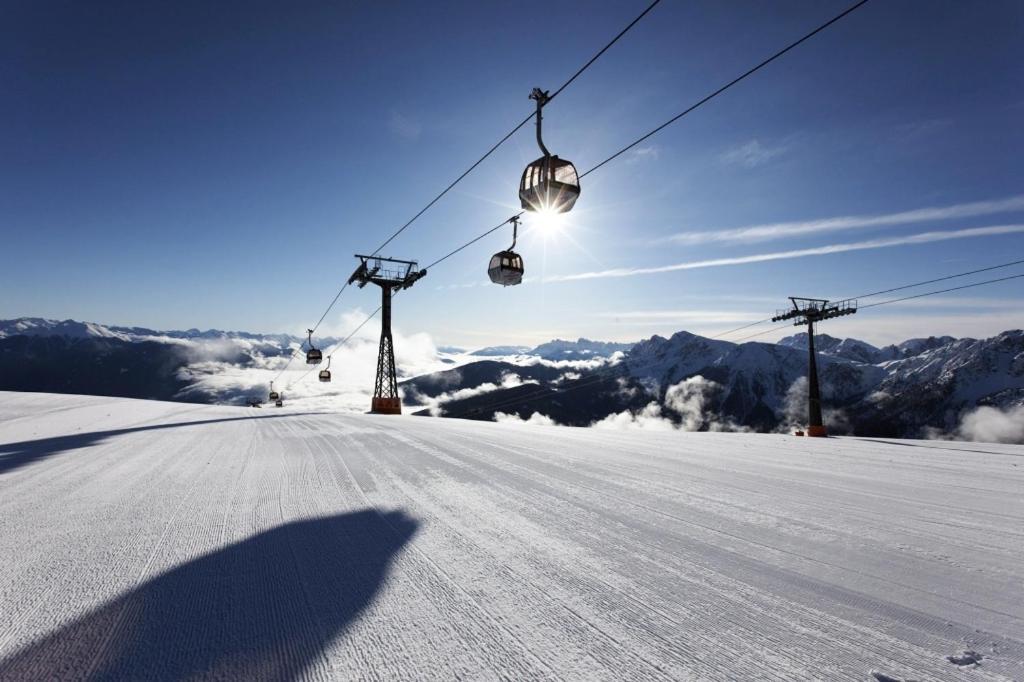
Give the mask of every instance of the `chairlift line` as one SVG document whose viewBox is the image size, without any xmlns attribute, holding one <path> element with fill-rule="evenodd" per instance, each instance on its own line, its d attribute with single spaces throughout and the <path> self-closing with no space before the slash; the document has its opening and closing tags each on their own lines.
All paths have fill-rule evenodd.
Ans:
<svg viewBox="0 0 1024 682">
<path fill-rule="evenodd" d="M 428 210 L 474 170 L 495 151 L 516 133 L 534 118 L 535 114 L 531 113 L 498 141 L 467 169 L 438 194 L 410 219 L 400 227 L 369 255 L 376 255 L 392 241 L 409 227 Z M 659 4 L 661 0 L 653 0 L 646 8 L 596 53 L 553 93 L 547 99 L 548 103 L 560 94 L 650 12 Z"/>
<path fill-rule="evenodd" d="M 798 46 L 866 4 L 869 0 L 861 0 L 782 49 L 695 103 L 681 112 L 616 152 L 580 175 L 581 179 L 615 159 L 721 94 Z"/>
<path fill-rule="evenodd" d="M 562 395 L 569 392 L 596 384 L 607 379 L 614 378 L 621 368 L 621 363 L 607 366 L 596 371 L 578 384 L 562 389 L 541 390 L 520 398 L 511 399 L 492 405 L 468 409 L 455 416 L 463 416 L 482 412 L 484 409 L 495 410 L 505 407 L 533 402 L 546 397 Z M 931 291 L 920 294 L 877 302 L 860 306 L 861 309 L 881 306 L 929 296 L 1012 280 L 1024 278 L 1024 273 L 944 289 Z M 784 329 L 791 328 L 792 324 L 788 322 L 783 324 L 733 340 L 732 343 L 738 343 Z M 1023 260 L 950 276 L 941 279 L 945 279 L 1017 264 L 1024 262 Z M 901 287 L 900 289 L 923 285 L 926 281 Z"/>
</svg>

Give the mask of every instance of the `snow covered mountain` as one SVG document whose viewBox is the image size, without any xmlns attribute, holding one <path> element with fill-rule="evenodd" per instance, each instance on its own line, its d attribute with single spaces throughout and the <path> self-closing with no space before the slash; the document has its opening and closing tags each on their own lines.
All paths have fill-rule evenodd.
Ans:
<svg viewBox="0 0 1024 682">
<path fill-rule="evenodd" d="M 420 342 L 420 355 L 400 361 L 404 405 L 425 414 L 480 419 L 537 417 L 580 427 L 612 421 L 620 425 L 718 429 L 785 430 L 805 422 L 806 334 L 795 334 L 775 344 L 755 342 L 737 344 L 680 331 L 669 338 L 655 336 L 635 344 L 555 340 L 525 351 L 515 346 L 491 349 L 518 352 L 485 357 Z M 0 322 L 0 390 L 67 392 L 210 403 L 242 404 L 263 394 L 303 340 L 299 337 L 213 330 L 160 331 L 80 322 L 24 318 Z M 819 367 L 826 416 L 833 431 L 868 435 L 914 437 L 956 432 L 964 415 L 981 406 L 1004 411 L 1024 405 L 1024 333 L 1018 330 L 981 340 L 932 337 L 879 348 L 858 340 L 818 335 Z M 348 348 L 354 352 L 348 365 L 334 364 L 339 380 L 329 386 L 305 385 L 307 395 L 323 408 L 365 410 L 377 345 L 371 333 Z M 300 359 L 285 385 L 307 373 Z M 401 343 L 399 354 L 408 352 L 409 344 Z"/>
<path fill-rule="evenodd" d="M 634 427 L 653 424 L 702 429 L 784 430 L 805 423 L 806 406 L 806 335 L 795 335 L 778 344 L 752 342 L 737 344 L 680 332 L 667 339 L 657 335 L 635 345 L 623 358 L 594 367 L 567 369 L 555 379 L 527 375 L 513 362 L 499 368 L 505 385 L 491 383 L 492 391 L 473 391 L 473 380 L 446 383 L 445 399 L 433 404 L 429 414 L 491 420 L 510 413 L 526 420 L 536 414 L 559 423 L 586 426 L 613 420 Z M 858 340 L 819 336 L 819 372 L 826 417 L 833 432 L 866 435 L 917 437 L 954 432 L 964 413 L 984 405 L 1006 410 L 1024 404 L 1024 332 L 1017 330 L 984 340 L 942 338 L 916 339 L 881 350 Z M 527 388 L 520 385 L 524 379 L 536 384 Z M 460 369 L 467 378 L 472 364 Z"/>
<path fill-rule="evenodd" d="M 584 338 L 580 338 L 575 341 L 556 339 L 533 348 L 527 354 L 537 356 L 549 360 L 575 360 L 612 357 L 615 353 L 628 351 L 636 344 L 594 341 Z"/>
<path fill-rule="evenodd" d="M 555 339 L 532 348 L 528 346 L 506 345 L 485 347 L 471 352 L 471 356 L 492 357 L 515 356 L 531 356 L 548 360 L 575 360 L 601 358 L 608 358 L 616 353 L 628 351 L 636 344 L 595 341 L 584 338 L 580 338 L 574 341 Z"/>
<path fill-rule="evenodd" d="M 526 354 L 532 349 L 528 346 L 503 345 L 501 346 L 491 346 L 475 350 L 469 353 L 471 356 L 489 357 L 510 356 Z"/>
<path fill-rule="evenodd" d="M 243 403 L 251 396 L 254 381 L 227 383 L 207 380 L 229 371 L 248 369 L 258 372 L 283 363 L 306 340 L 296 336 L 213 330 L 160 331 L 137 327 L 122 327 L 70 320 L 51 320 L 39 318 L 21 318 L 0 321 L 0 390 L 60 392 L 201 402 Z M 334 339 L 317 339 L 321 344 L 330 345 Z"/>
<path fill-rule="evenodd" d="M 169 339 L 190 340 L 213 340 L 236 339 L 276 344 L 282 346 L 303 343 L 306 338 L 282 334 L 263 334 L 234 331 L 224 331 L 213 329 L 202 331 L 197 329 L 160 331 L 139 327 L 128 327 L 107 325 L 91 322 L 80 322 L 73 320 L 55 320 L 40 318 L 19 318 L 10 320 L 0 320 L 0 339 L 15 336 L 57 336 L 72 339 L 86 339 L 107 338 L 130 342 L 161 341 Z M 331 343 L 335 339 L 325 338 L 322 343 Z"/>
</svg>

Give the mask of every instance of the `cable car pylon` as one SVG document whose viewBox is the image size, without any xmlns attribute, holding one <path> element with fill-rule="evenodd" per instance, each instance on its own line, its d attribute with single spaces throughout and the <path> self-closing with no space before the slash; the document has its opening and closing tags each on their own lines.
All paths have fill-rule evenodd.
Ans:
<svg viewBox="0 0 1024 682">
<path fill-rule="evenodd" d="M 382 325 L 374 393 L 371 403 L 371 412 L 381 414 L 401 414 L 401 399 L 398 392 L 393 340 L 391 326 L 391 300 L 394 292 L 410 288 L 417 281 L 427 275 L 427 270 L 418 268 L 417 262 L 356 254 L 356 258 L 360 259 L 360 264 L 349 278 L 348 283 L 357 282 L 360 289 L 371 283 L 380 287 L 382 294 L 381 312 L 382 316 Z"/>
<path fill-rule="evenodd" d="M 814 324 L 823 320 L 857 313 L 857 301 L 847 300 L 830 304 L 829 300 L 797 297 L 790 297 L 793 306 L 792 310 L 780 311 L 770 320 L 774 322 L 796 318 L 795 327 L 807 323 L 808 343 L 808 418 L 807 437 L 828 437 L 827 429 L 823 423 L 814 339 Z"/>
</svg>

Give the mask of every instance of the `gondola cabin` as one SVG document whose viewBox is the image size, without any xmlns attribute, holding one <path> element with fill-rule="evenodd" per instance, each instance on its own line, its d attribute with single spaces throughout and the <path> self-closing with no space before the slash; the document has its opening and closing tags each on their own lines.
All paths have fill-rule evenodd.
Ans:
<svg viewBox="0 0 1024 682">
<path fill-rule="evenodd" d="M 546 155 L 526 166 L 522 176 L 519 193 L 522 208 L 527 211 L 538 212 L 564 213 L 571 210 L 580 194 L 579 178 L 576 169 L 570 161 Z"/>
<path fill-rule="evenodd" d="M 505 250 L 492 256 L 488 269 L 489 278 L 494 283 L 504 286 L 517 285 L 521 283 L 524 272 L 523 258 L 515 252 L 510 250 Z"/>
<path fill-rule="evenodd" d="M 321 350 L 315 347 L 312 341 L 312 337 L 313 329 L 308 329 L 308 343 L 309 349 L 306 353 L 306 361 L 308 365 L 317 365 L 321 363 L 323 358 L 323 355 Z"/>
</svg>

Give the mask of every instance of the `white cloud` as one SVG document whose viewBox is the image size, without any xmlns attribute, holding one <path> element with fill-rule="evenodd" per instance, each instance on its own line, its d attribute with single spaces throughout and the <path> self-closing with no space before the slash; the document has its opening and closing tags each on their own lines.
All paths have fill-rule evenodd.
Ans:
<svg viewBox="0 0 1024 682">
<path fill-rule="evenodd" d="M 899 142 L 913 142 L 924 138 L 928 138 L 947 129 L 953 125 L 953 120 L 948 118 L 940 118 L 938 119 L 928 119 L 899 125 L 895 129 L 894 138 Z"/>
<path fill-rule="evenodd" d="M 591 424 L 591 428 L 602 430 L 620 430 L 670 431 L 675 430 L 676 426 L 673 422 L 662 415 L 661 407 L 655 402 L 651 402 L 639 412 L 633 413 L 627 410 L 614 414 L 609 415 L 603 419 Z"/>
<path fill-rule="evenodd" d="M 395 110 L 391 110 L 388 125 L 391 132 L 403 138 L 413 140 L 419 137 L 422 131 L 422 125 L 413 119 L 403 115 Z"/>
<path fill-rule="evenodd" d="M 634 164 L 642 161 L 657 160 L 660 155 L 660 151 L 658 147 L 652 145 L 652 146 L 639 147 L 632 150 L 627 158 L 626 163 L 629 164 Z"/>
<path fill-rule="evenodd" d="M 653 401 L 637 412 L 624 411 L 610 415 L 601 420 L 594 422 L 590 427 L 602 430 L 623 430 L 670 431 L 674 430 L 693 431 L 704 429 L 711 431 L 746 431 L 746 427 L 740 427 L 728 419 L 723 419 L 709 410 L 709 404 L 722 389 L 722 385 L 698 375 L 679 382 L 667 388 L 663 408 L 676 413 L 681 418 L 678 424 L 664 414 L 662 406 Z"/>
<path fill-rule="evenodd" d="M 282 392 L 287 408 L 364 412 L 369 409 L 375 377 L 380 329 L 380 320 L 374 316 L 345 346 L 323 348 L 325 356 L 331 355 L 332 382 L 319 383 L 318 372 L 326 366 L 306 366 L 301 354 L 278 376 L 287 364 L 288 356 L 268 357 L 253 352 L 254 365 L 244 366 L 216 358 L 227 355 L 227 349 L 214 346 L 188 366 L 186 380 L 193 382 L 179 397 L 208 395 L 225 402 L 251 397 L 266 400 L 270 381 L 276 378 L 275 389 Z M 453 368 L 444 362 L 431 337 L 424 333 L 405 335 L 397 327 L 394 331 L 396 362 L 401 378 Z M 344 337 L 367 318 L 367 311 L 354 309 L 327 320 L 319 330 L 322 336 Z M 250 350 L 254 344 L 245 340 L 225 342 L 235 344 L 235 349 Z"/>
<path fill-rule="evenodd" d="M 518 374 L 507 372 L 502 375 L 500 383 L 486 382 L 474 387 L 465 388 L 443 393 L 434 397 L 420 396 L 421 408 L 427 408 L 432 416 L 443 416 L 443 407 L 444 403 L 455 400 L 462 400 L 494 391 L 515 388 L 523 385 L 540 384 L 537 380 L 530 379 L 524 380 Z"/>
<path fill-rule="evenodd" d="M 781 414 L 782 422 L 776 430 L 784 433 L 796 429 L 805 429 L 808 424 L 808 397 L 809 393 L 808 380 L 806 376 L 801 376 L 796 379 L 787 390 Z M 825 407 L 822 412 L 822 421 L 830 433 L 837 434 L 844 434 L 850 431 L 848 420 L 844 411 Z M 889 396 L 883 392 L 875 392 L 868 398 L 873 402 L 885 401 Z"/>
<path fill-rule="evenodd" d="M 763 318 L 764 312 L 747 312 L 704 310 L 653 310 L 649 311 L 631 311 L 596 313 L 595 317 L 610 318 L 623 323 L 641 326 L 650 325 L 659 325 L 669 322 L 675 322 L 692 325 L 697 324 L 718 324 L 738 322 L 754 321 Z M 773 299 L 776 304 L 779 299 Z"/>
<path fill-rule="evenodd" d="M 786 152 L 789 147 L 781 145 L 770 147 L 761 144 L 759 140 L 755 139 L 727 151 L 720 156 L 721 162 L 730 165 L 738 165 L 749 169 L 762 165 Z"/>
<path fill-rule="evenodd" d="M 931 207 L 880 215 L 841 216 L 813 220 L 762 224 L 727 229 L 683 232 L 660 239 L 656 243 L 671 242 L 688 245 L 711 242 L 753 242 L 862 228 L 902 225 L 924 222 L 983 216 L 1024 210 L 1024 196 L 1015 196 L 999 200 L 974 202 L 941 207 Z"/>
<path fill-rule="evenodd" d="M 549 417 L 538 412 L 532 413 L 528 419 L 523 419 L 517 414 L 508 414 L 501 412 L 494 413 L 494 421 L 499 423 L 508 424 L 516 424 L 538 426 L 557 426 L 557 422 Z"/>
<path fill-rule="evenodd" d="M 858 242 L 837 244 L 803 249 L 686 262 L 662 266 L 648 267 L 619 268 L 549 277 L 544 278 L 544 282 L 555 282 L 607 278 L 618 278 L 704 268 L 746 264 L 804 257 L 936 242 L 949 240 L 1024 233 L 1024 224 L 1014 224 L 945 231 L 926 232 L 903 237 L 876 239 Z"/>
<path fill-rule="evenodd" d="M 1004 409 L 987 406 L 981 406 L 963 415 L 959 426 L 956 432 L 956 436 L 962 439 L 972 441 L 1017 444 L 1024 444 L 1024 404 Z"/>
</svg>

